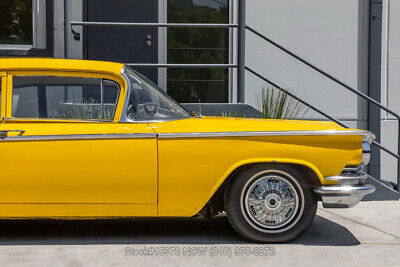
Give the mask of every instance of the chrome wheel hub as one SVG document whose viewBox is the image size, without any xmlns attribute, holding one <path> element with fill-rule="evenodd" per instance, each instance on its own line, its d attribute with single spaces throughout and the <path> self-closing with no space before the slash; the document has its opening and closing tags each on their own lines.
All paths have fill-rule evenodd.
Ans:
<svg viewBox="0 0 400 267">
<path fill-rule="evenodd" d="M 253 222 L 264 228 L 273 229 L 281 227 L 285 225 L 291 221 L 297 213 L 299 206 L 299 197 L 297 192 L 294 187 L 289 181 L 282 177 L 277 175 L 267 175 L 259 178 L 249 185 L 249 188 L 245 196 L 244 202 L 248 216 Z"/>
<path fill-rule="evenodd" d="M 272 193 L 268 195 L 265 198 L 264 204 L 266 209 L 271 211 L 278 210 L 280 207 L 282 202 L 280 197 L 278 194 Z"/>
</svg>

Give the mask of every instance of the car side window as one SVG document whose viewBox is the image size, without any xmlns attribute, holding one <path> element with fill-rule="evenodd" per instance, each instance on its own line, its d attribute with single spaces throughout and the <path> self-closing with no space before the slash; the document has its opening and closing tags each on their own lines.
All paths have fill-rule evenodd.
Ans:
<svg viewBox="0 0 400 267">
<path fill-rule="evenodd" d="M 117 83 L 110 80 L 95 78 L 55 76 L 13 76 L 12 106 L 12 117 L 72 119 L 79 120 L 112 120 L 115 112 L 120 89 Z"/>
</svg>

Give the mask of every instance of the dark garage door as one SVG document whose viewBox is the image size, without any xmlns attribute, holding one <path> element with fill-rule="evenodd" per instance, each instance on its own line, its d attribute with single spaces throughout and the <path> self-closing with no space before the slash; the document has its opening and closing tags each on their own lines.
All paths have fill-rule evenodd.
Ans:
<svg viewBox="0 0 400 267">
<path fill-rule="evenodd" d="M 124 63 L 158 63 L 158 42 L 157 29 L 149 27 L 129 27 L 107 26 L 85 26 L 84 33 L 84 58 L 87 59 L 113 61 Z M 128 22 L 158 22 L 158 0 L 86 0 L 84 3 L 84 19 L 87 21 Z M 157 68 L 138 68 L 136 69 L 157 83 Z M 148 46 L 147 41 L 152 43 Z"/>
</svg>

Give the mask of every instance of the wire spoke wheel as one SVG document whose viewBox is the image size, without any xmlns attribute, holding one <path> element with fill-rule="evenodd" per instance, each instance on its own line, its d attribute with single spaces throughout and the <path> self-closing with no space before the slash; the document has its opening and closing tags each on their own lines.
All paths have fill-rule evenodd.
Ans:
<svg viewBox="0 0 400 267">
<path fill-rule="evenodd" d="M 313 193 L 314 184 L 318 184 L 318 177 L 314 176 L 305 169 L 301 167 L 278 163 L 266 163 L 254 165 L 243 171 L 230 182 L 225 189 L 224 196 L 224 206 L 228 219 L 231 224 L 239 234 L 248 240 L 258 242 L 285 242 L 293 240 L 303 234 L 313 222 L 317 208 L 317 198 Z"/>
<path fill-rule="evenodd" d="M 244 202 L 247 215 L 253 222 L 265 229 L 274 229 L 281 228 L 293 220 L 299 208 L 299 197 L 297 192 L 292 184 L 284 178 L 275 174 L 267 174 L 256 179 L 245 188 L 246 192 L 244 198 Z"/>
</svg>

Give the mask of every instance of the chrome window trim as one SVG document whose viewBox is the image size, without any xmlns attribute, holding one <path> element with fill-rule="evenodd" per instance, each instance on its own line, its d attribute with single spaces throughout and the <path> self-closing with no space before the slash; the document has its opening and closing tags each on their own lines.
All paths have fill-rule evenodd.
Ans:
<svg viewBox="0 0 400 267">
<path fill-rule="evenodd" d="M 133 122 L 135 121 L 130 120 L 127 115 L 127 110 L 129 102 L 129 99 L 131 87 L 129 80 L 129 79 L 125 73 L 126 67 L 128 66 L 124 65 L 123 66 L 121 70 L 121 76 L 124 78 L 126 85 L 124 105 L 122 111 L 121 117 L 120 118 L 120 122 L 134 123 Z"/>
<path fill-rule="evenodd" d="M 7 120 L 21 120 L 38 121 L 42 122 L 43 120 L 54 121 L 59 121 L 66 122 L 64 121 L 73 122 L 117 122 L 116 113 L 120 96 L 121 96 L 121 85 L 114 80 L 109 79 L 105 78 L 97 78 L 81 76 L 76 76 L 54 75 L 13 75 L 13 77 L 24 77 L 22 76 L 29 77 L 60 77 L 64 78 L 69 77 L 84 78 L 95 79 L 99 79 L 100 85 L 100 103 L 88 104 L 91 105 L 101 105 L 101 119 L 86 119 L 64 118 L 52 118 L 30 117 L 15 117 L 13 116 L 4 118 Z M 113 105 L 115 106 L 113 111 L 112 118 L 108 119 L 103 118 L 104 99 L 104 88 L 103 81 L 108 81 L 112 82 L 117 85 L 118 91 L 116 97 L 116 102 L 113 104 L 104 104 L 107 105 Z M 0 83 L 2 78 L 4 76 L 0 76 Z M 79 103 L 78 105 L 87 105 L 85 104 Z M 45 72 L 48 70 L 39 70 Z"/>
<path fill-rule="evenodd" d="M 104 89 L 103 78 L 101 78 L 100 83 L 100 114 L 101 112 L 100 117 L 100 119 L 103 120 L 104 118 L 104 112 L 103 114 L 104 108 Z M 116 110 L 116 105 L 115 108 Z"/>
<path fill-rule="evenodd" d="M 112 117 L 112 121 L 116 121 L 116 112 L 118 107 L 119 99 L 121 95 L 121 85 L 117 82 L 113 80 L 105 79 L 106 80 L 110 81 L 114 83 L 118 86 L 118 92 L 116 98 L 114 111 Z"/>
<path fill-rule="evenodd" d="M 146 139 L 155 138 L 158 136 L 154 133 L 121 133 L 119 134 L 82 134 L 60 135 L 42 135 L 20 136 L 11 136 L 0 138 L 0 142 L 19 141 L 41 141 L 64 140 L 96 140 L 119 139 Z"/>
<path fill-rule="evenodd" d="M 125 72 L 127 65 L 126 66 L 125 64 L 121 70 L 121 74 L 125 80 L 127 85 L 125 100 L 122 112 L 121 117 L 119 122 L 124 123 L 152 123 L 157 122 L 172 121 L 170 120 L 131 120 L 127 115 L 127 111 L 129 103 L 129 99 L 130 95 L 131 87 L 130 81 Z M 134 77 L 133 77 L 139 84 L 143 84 L 141 82 Z"/>
<path fill-rule="evenodd" d="M 7 117 L 4 119 L 11 121 L 21 121 L 21 122 L 25 121 L 43 123 L 89 123 L 87 122 L 96 123 L 111 123 L 116 122 L 113 120 L 105 120 L 107 119 L 101 120 L 96 119 L 90 120 L 67 119 L 57 118 L 43 118 L 23 117 Z"/>
<path fill-rule="evenodd" d="M 101 119 L 98 121 L 116 121 L 115 114 L 116 116 L 116 111 L 118 106 L 119 98 L 121 94 L 121 87 L 119 83 L 113 80 L 102 78 L 101 79 L 101 95 L 102 93 L 101 100 L 102 105 L 101 110 L 102 108 L 101 115 Z M 109 81 L 117 85 L 118 89 L 118 90 L 115 103 L 113 104 L 104 104 L 104 84 L 103 82 L 105 81 Z M 105 105 L 113 105 L 115 106 L 113 111 L 112 118 L 110 119 L 104 119 L 103 115 L 103 110 Z"/>
<path fill-rule="evenodd" d="M 162 139 L 169 138 L 193 138 L 216 137 L 245 137 L 268 136 L 309 136 L 328 135 L 332 136 L 337 135 L 358 135 L 374 137 L 372 133 L 367 131 L 351 130 L 312 130 L 308 131 L 249 131 L 227 132 L 205 132 L 183 133 L 161 133 L 157 136 Z"/>
</svg>

